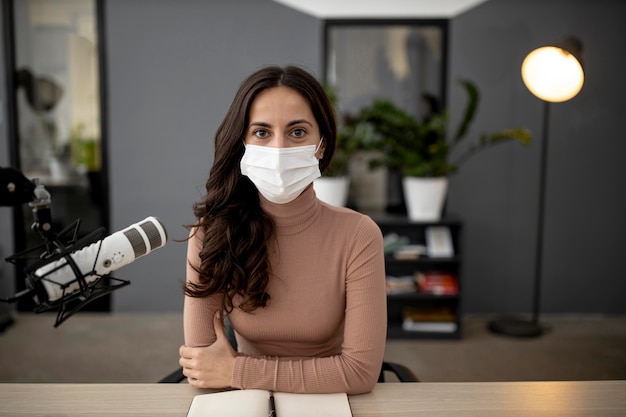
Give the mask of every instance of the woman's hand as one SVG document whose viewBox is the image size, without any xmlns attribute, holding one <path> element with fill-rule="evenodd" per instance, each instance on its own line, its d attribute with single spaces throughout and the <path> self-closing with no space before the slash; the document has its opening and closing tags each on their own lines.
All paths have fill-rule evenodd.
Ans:
<svg viewBox="0 0 626 417">
<path fill-rule="evenodd" d="M 187 378 L 190 385 L 199 388 L 226 388 L 230 387 L 234 366 L 236 354 L 225 334 L 224 329 L 224 325 L 220 311 L 214 315 L 213 323 L 217 339 L 213 344 L 205 347 L 193 347 L 181 346 L 179 350 L 180 357 L 179 363 L 183 368 L 183 373 Z"/>
</svg>

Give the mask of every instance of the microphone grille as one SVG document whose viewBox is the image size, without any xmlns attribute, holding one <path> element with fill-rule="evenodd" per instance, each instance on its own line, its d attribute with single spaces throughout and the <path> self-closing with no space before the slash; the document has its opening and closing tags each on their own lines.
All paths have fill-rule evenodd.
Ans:
<svg viewBox="0 0 626 417">
<path fill-rule="evenodd" d="M 136 228 L 132 228 L 125 231 L 124 230 L 124 234 L 129 241 L 133 249 L 135 258 L 145 255 L 147 252 L 147 248 L 144 240 L 142 236 Z"/>
<path fill-rule="evenodd" d="M 161 222 L 156 217 L 149 217 L 144 220 L 130 226 L 122 232 L 126 238 L 127 238 L 133 249 L 135 259 L 163 246 L 167 240 L 167 231 Z"/>
<path fill-rule="evenodd" d="M 160 247 L 164 244 L 160 233 L 154 222 L 150 221 L 145 221 L 140 224 L 141 229 L 145 232 L 150 244 L 150 251 Z"/>
</svg>

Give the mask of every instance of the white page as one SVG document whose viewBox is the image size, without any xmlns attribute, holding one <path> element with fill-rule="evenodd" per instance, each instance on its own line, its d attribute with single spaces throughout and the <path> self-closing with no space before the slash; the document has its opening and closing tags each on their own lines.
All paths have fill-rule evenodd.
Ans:
<svg viewBox="0 0 626 417">
<path fill-rule="evenodd" d="M 352 417 L 347 394 L 343 393 L 329 394 L 302 394 L 284 393 L 280 392 L 274 394 L 276 406 L 276 413 L 278 417 Z"/>
<path fill-rule="evenodd" d="M 269 400 L 269 392 L 262 390 L 254 390 L 238 390 L 199 395 L 194 397 L 190 406 L 187 417 L 237 417 L 248 416 L 252 417 L 257 416 L 267 417 L 270 411 Z"/>
</svg>

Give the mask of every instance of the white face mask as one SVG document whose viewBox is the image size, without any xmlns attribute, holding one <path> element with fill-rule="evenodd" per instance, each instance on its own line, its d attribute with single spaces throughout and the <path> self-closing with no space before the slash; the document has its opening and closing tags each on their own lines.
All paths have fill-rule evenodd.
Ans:
<svg viewBox="0 0 626 417">
<path fill-rule="evenodd" d="M 285 148 L 276 148 L 265 146 L 251 145 L 245 145 L 245 151 L 240 163 L 241 173 L 250 178 L 258 190 L 265 198 L 274 203 L 283 204 L 290 202 L 297 198 L 305 188 L 321 175 L 319 168 L 319 162 L 315 155 L 319 148 L 313 145 Z"/>
</svg>

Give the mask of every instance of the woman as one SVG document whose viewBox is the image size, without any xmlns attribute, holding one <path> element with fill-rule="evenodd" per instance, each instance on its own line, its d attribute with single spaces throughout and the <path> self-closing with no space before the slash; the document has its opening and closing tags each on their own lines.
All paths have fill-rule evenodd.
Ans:
<svg viewBox="0 0 626 417">
<path fill-rule="evenodd" d="M 382 233 L 370 218 L 348 209 L 327 205 L 316 198 L 312 183 L 329 163 L 335 147 L 336 127 L 332 107 L 320 84 L 310 74 L 296 67 L 268 67 L 255 72 L 242 83 L 215 137 L 215 158 L 206 186 L 206 196 L 193 207 L 197 222 L 192 228 L 188 245 L 187 281 L 185 287 L 184 325 L 185 345 L 180 348 L 180 364 L 191 385 L 204 388 L 233 388 L 314 393 L 333 392 L 362 393 L 371 391 L 377 380 L 383 358 L 386 333 L 386 299 Z M 236 333 L 238 352 L 234 351 L 224 334 L 222 312 L 226 312 Z"/>
</svg>

